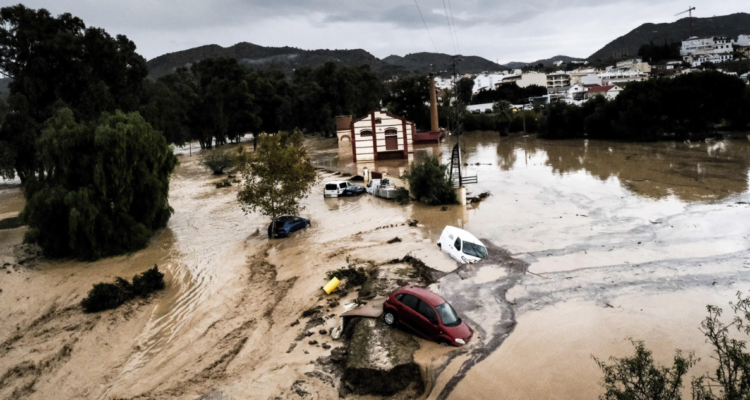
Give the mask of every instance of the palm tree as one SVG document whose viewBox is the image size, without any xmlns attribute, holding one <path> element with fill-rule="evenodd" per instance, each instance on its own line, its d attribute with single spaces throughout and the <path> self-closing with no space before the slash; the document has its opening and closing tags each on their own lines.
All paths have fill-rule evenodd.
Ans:
<svg viewBox="0 0 750 400">
<path fill-rule="evenodd" d="M 501 136 L 508 136 L 508 129 L 513 119 L 513 112 L 511 103 L 505 100 L 501 100 L 493 104 L 493 111 L 495 118 L 495 124 L 496 130 L 498 130 Z"/>
</svg>

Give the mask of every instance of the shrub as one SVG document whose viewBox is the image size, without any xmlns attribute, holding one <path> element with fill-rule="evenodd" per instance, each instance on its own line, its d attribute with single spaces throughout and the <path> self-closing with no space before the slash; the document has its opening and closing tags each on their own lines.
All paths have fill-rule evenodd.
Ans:
<svg viewBox="0 0 750 400">
<path fill-rule="evenodd" d="M 165 286 L 163 273 L 159 272 L 157 265 L 154 265 L 154 267 L 138 275 L 134 276 L 132 285 L 123 278 L 117 277 L 114 283 L 96 283 L 81 303 L 85 313 L 90 313 L 97 312 L 116 308 L 137 296 L 144 297 L 157 290 L 162 290 Z"/>
<path fill-rule="evenodd" d="M 202 157 L 200 162 L 205 167 L 211 170 L 215 175 L 219 175 L 223 174 L 225 169 L 232 168 L 235 164 L 235 158 L 229 151 L 221 150 L 209 150 L 207 154 Z"/>
<path fill-rule="evenodd" d="M 126 301 L 130 299 L 130 295 L 117 285 L 109 283 L 98 283 L 89 291 L 88 295 L 81 303 L 86 313 L 90 313 L 97 312 L 109 309 L 113 309 L 118 307 Z"/>
<path fill-rule="evenodd" d="M 405 205 L 409 203 L 410 202 L 409 191 L 402 187 L 399 187 L 396 191 L 394 199 L 397 202 L 401 205 Z"/>
<path fill-rule="evenodd" d="M 154 267 L 138 275 L 135 275 L 133 279 L 133 291 L 135 295 L 144 297 L 157 290 L 161 290 L 165 288 L 164 274 L 159 271 L 157 265 L 154 265 Z"/>
<path fill-rule="evenodd" d="M 410 171 L 407 171 L 403 176 L 409 183 L 411 195 L 417 200 L 429 205 L 456 204 L 457 200 L 453 183 L 447 172 L 448 166 L 441 164 L 438 158 L 433 156 L 417 162 L 412 163 Z"/>
</svg>

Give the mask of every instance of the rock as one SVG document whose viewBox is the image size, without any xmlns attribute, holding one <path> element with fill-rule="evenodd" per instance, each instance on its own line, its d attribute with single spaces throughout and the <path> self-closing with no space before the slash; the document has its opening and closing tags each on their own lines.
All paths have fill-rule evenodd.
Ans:
<svg viewBox="0 0 750 400">
<path fill-rule="evenodd" d="M 308 344 L 312 345 L 316 345 L 319 343 L 315 340 L 313 340 L 308 342 L 310 343 Z"/>
<path fill-rule="evenodd" d="M 325 343 L 324 342 L 321 346 L 322 348 L 327 350 L 331 348 L 331 346 L 329 344 Z"/>
<path fill-rule="evenodd" d="M 398 243 L 398 242 L 402 242 L 402 240 L 398 237 L 396 237 L 386 242 L 389 244 Z"/>
<path fill-rule="evenodd" d="M 328 332 L 324 329 L 322 329 L 318 332 L 322 335 L 326 335 L 327 333 Z"/>
<path fill-rule="evenodd" d="M 342 385 L 357 395 L 371 395 L 390 396 L 408 389 L 417 397 L 424 392 L 425 387 L 419 366 L 414 361 L 414 353 L 420 346 L 413 336 L 399 329 L 394 329 L 387 326 L 379 319 L 366 319 L 351 320 L 350 324 L 355 324 L 346 351 L 349 355 L 343 363 Z"/>
<path fill-rule="evenodd" d="M 300 322 L 298 318 L 297 320 L 290 325 L 291 326 L 293 327 L 294 326 L 298 325 Z"/>
<path fill-rule="evenodd" d="M 417 226 L 418 222 L 417 220 L 408 220 L 407 222 L 410 227 L 413 227 Z"/>
</svg>

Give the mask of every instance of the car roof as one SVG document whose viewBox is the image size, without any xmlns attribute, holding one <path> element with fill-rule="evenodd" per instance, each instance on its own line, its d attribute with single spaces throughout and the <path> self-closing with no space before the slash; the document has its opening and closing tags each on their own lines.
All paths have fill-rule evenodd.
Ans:
<svg viewBox="0 0 750 400">
<path fill-rule="evenodd" d="M 448 233 L 461 238 L 462 240 L 467 241 L 474 243 L 484 245 L 481 241 L 469 232 L 459 228 L 451 226 L 446 226 L 443 231 Z"/>
<path fill-rule="evenodd" d="M 437 306 L 446 302 L 443 298 L 436 294 L 426 289 L 418 287 L 410 286 L 404 286 L 399 291 L 415 295 L 428 302 L 433 306 Z"/>
<path fill-rule="evenodd" d="M 326 182 L 326 184 L 333 184 L 348 183 L 347 181 L 328 181 L 330 182 Z"/>
</svg>

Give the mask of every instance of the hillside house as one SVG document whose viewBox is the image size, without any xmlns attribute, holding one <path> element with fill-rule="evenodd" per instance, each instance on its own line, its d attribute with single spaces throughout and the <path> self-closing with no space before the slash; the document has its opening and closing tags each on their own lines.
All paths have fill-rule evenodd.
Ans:
<svg viewBox="0 0 750 400">
<path fill-rule="evenodd" d="M 412 136 L 416 131 L 416 125 L 402 117 L 391 114 L 384 110 L 374 111 L 358 120 L 353 121 L 350 125 L 350 134 L 352 138 L 353 162 L 375 161 L 389 159 L 408 159 L 409 155 L 414 153 Z"/>
<path fill-rule="evenodd" d="M 547 88 L 552 88 L 567 87 L 571 85 L 571 79 L 569 74 L 563 71 L 558 71 L 558 72 L 547 74 Z"/>
<path fill-rule="evenodd" d="M 598 86 L 589 88 L 586 94 L 586 98 L 590 99 L 596 96 L 603 96 L 608 99 L 611 100 L 615 99 L 617 96 L 623 89 L 616 85 L 610 85 L 606 86 Z"/>
</svg>

